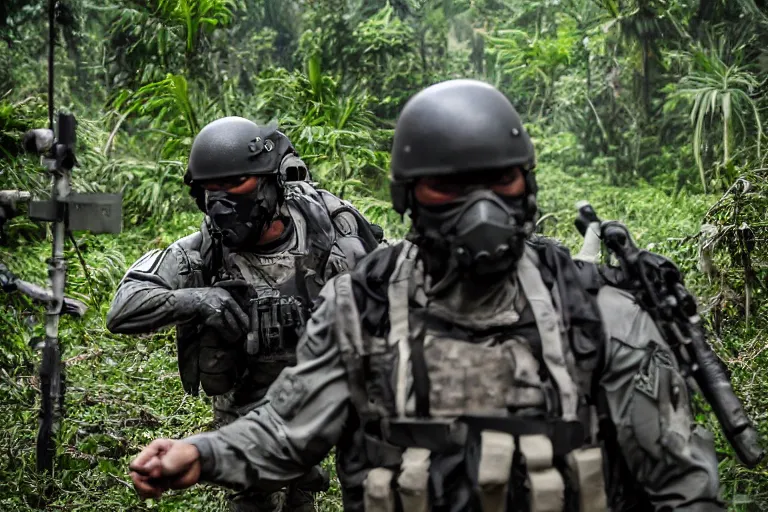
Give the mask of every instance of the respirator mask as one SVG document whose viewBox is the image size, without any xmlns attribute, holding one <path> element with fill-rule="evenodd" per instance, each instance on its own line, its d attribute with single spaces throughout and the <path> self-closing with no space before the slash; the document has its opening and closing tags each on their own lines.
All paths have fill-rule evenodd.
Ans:
<svg viewBox="0 0 768 512">
<path fill-rule="evenodd" d="M 474 190 L 460 198 L 441 205 L 418 205 L 414 226 L 417 232 L 416 243 L 422 247 L 422 253 L 426 259 L 429 271 L 436 271 L 440 274 L 447 272 L 456 272 L 460 275 L 479 278 L 490 278 L 509 272 L 522 257 L 531 222 L 530 201 L 526 195 L 511 197 L 501 196 L 488 189 Z"/>
<path fill-rule="evenodd" d="M 205 202 L 206 212 L 213 224 L 221 232 L 223 245 L 231 249 L 245 249 L 255 246 L 260 239 L 265 229 L 278 215 L 278 210 L 282 200 L 282 188 L 278 185 L 276 176 L 260 176 L 257 188 L 249 194 L 234 194 L 224 191 L 205 191 Z"/>
</svg>

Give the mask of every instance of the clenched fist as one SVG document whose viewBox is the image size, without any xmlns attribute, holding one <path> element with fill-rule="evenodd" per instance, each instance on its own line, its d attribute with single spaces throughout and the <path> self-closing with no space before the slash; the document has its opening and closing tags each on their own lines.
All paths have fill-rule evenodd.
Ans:
<svg viewBox="0 0 768 512">
<path fill-rule="evenodd" d="M 169 489 L 183 489 L 191 486 L 198 482 L 201 471 L 200 454 L 195 446 L 184 442 L 166 439 L 157 439 L 144 448 L 141 452 L 129 465 L 130 473 L 135 488 L 142 499 L 157 498 L 161 496 L 163 492 Z"/>
<path fill-rule="evenodd" d="M 173 292 L 176 303 L 175 307 L 181 317 L 197 317 L 204 324 L 219 332 L 225 339 L 236 339 L 246 333 L 250 327 L 249 318 L 228 291 L 222 288 L 212 287 L 210 288 L 194 288 L 177 290 Z"/>
</svg>

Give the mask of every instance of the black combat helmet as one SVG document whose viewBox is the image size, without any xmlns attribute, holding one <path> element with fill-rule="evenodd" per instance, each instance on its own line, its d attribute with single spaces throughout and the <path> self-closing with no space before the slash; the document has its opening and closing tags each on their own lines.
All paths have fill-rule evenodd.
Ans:
<svg viewBox="0 0 768 512">
<path fill-rule="evenodd" d="M 427 87 L 408 101 L 399 117 L 395 130 L 391 164 L 391 195 L 394 209 L 401 214 L 409 212 L 413 223 L 409 238 L 424 250 L 420 251 L 428 272 L 447 287 L 455 278 L 468 278 L 478 283 L 478 278 L 493 280 L 510 271 L 523 254 L 526 238 L 533 233 L 538 212 L 536 201 L 537 188 L 534 175 L 535 155 L 532 142 L 516 110 L 502 93 L 492 86 L 480 81 L 463 79 L 443 82 Z M 501 196 L 488 189 L 471 187 L 467 194 L 441 205 L 422 205 L 415 201 L 414 190 L 417 180 L 428 177 L 436 179 L 469 175 L 469 182 L 487 183 L 516 168 L 521 170 L 525 183 L 525 193 L 511 197 Z"/>
<path fill-rule="evenodd" d="M 193 142 L 184 181 L 190 188 L 190 194 L 202 212 L 207 213 L 203 183 L 243 176 L 277 176 L 274 180 L 281 198 L 283 185 L 286 181 L 308 181 L 310 177 L 306 166 L 300 158 L 287 136 L 277 130 L 277 125 L 272 123 L 263 127 L 242 117 L 231 116 L 218 119 L 208 124 L 198 133 Z"/>
<path fill-rule="evenodd" d="M 459 79 L 446 81 L 428 87 L 409 99 L 400 115 L 395 129 L 391 163 L 392 195 L 394 209 L 402 214 L 411 207 L 409 190 L 414 180 L 423 177 L 436 177 L 471 172 L 494 172 L 519 166 L 525 173 L 529 194 L 535 195 L 536 189 L 531 170 L 535 165 L 535 155 L 532 142 L 516 110 L 501 92 L 489 84 L 477 80 Z"/>
<path fill-rule="evenodd" d="M 205 126 L 194 139 L 190 154 L 186 180 L 188 184 L 248 175 L 271 175 L 278 174 L 283 158 L 289 153 L 296 153 L 288 137 L 277 130 L 277 125 L 260 126 L 244 118 L 232 116 L 216 120 Z"/>
</svg>

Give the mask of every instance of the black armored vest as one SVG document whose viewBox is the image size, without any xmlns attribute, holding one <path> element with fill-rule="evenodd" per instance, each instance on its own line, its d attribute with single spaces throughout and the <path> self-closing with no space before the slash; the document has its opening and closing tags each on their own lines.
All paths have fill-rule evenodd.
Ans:
<svg viewBox="0 0 768 512">
<path fill-rule="evenodd" d="M 515 502 L 545 510 L 550 507 L 549 496 L 573 493 L 573 482 L 564 477 L 568 456 L 596 468 L 602 462 L 595 452 L 580 449 L 595 443 L 589 413 L 593 395 L 592 373 L 599 362 L 599 348 L 603 340 L 602 326 L 594 299 L 584 287 L 567 250 L 542 240 L 528 248 L 538 264 L 540 290 L 522 282 L 525 294 L 512 301 L 514 306 L 477 326 L 459 325 L 448 313 L 434 314 L 414 283 L 414 247 L 407 243 L 379 251 L 364 260 L 350 276 L 336 278 L 337 306 L 344 321 L 337 333 L 347 371 L 355 413 L 337 453 L 338 472 L 344 492 L 345 510 L 422 509 L 428 493 L 430 510 L 481 510 L 489 496 L 475 491 L 493 484 L 507 495 L 515 494 Z M 480 460 L 479 452 L 500 452 L 509 451 L 507 469 L 520 474 L 488 471 L 488 462 Z M 537 299 L 545 292 L 550 303 L 556 305 L 557 317 L 543 321 Z M 600 506 L 599 493 L 583 493 L 587 509 Z M 487 432 L 507 432 L 500 439 Z M 513 489 L 508 482 L 523 482 Z"/>
<path fill-rule="evenodd" d="M 329 277 L 350 268 L 377 244 L 370 232 L 370 226 L 353 210 L 340 205 L 329 205 L 327 199 L 332 196 L 303 182 L 286 184 L 284 210 L 289 213 L 290 219 L 284 241 L 278 241 L 277 245 L 296 242 L 282 251 L 277 246 L 274 253 L 259 254 L 228 251 L 217 239 L 215 229 L 207 223 L 209 244 L 205 252 L 207 282 L 213 286 L 227 289 L 250 318 L 250 331 L 238 340 L 223 340 L 218 333 L 201 326 L 197 335 L 199 380 L 208 395 L 220 395 L 241 384 L 263 387 L 272 382 L 261 382 L 266 376 L 275 377 L 283 367 L 296 364 L 295 348 L 306 324 L 312 302 Z M 349 210 L 357 221 L 356 230 L 344 229 L 337 220 L 338 213 Z"/>
</svg>

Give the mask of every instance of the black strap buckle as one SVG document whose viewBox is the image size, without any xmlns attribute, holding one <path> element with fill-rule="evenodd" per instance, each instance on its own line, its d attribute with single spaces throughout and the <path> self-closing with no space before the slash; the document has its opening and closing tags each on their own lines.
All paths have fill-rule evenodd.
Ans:
<svg viewBox="0 0 768 512">
<path fill-rule="evenodd" d="M 390 419 L 384 418 L 381 423 L 382 434 L 387 442 L 396 446 L 407 448 L 411 447 L 428 449 L 433 452 L 450 452 L 465 444 L 467 437 L 467 426 L 452 419 L 422 419 L 416 418 Z"/>
</svg>

